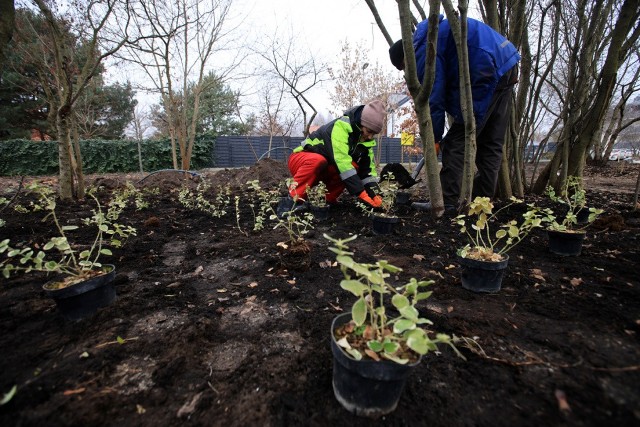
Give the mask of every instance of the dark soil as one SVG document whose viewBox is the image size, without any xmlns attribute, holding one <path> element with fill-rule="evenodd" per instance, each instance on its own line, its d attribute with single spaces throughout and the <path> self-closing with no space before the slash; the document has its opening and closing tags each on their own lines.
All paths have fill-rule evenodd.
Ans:
<svg viewBox="0 0 640 427">
<path fill-rule="evenodd" d="M 135 227 L 138 234 L 104 261 L 117 265 L 117 302 L 76 323 L 64 320 L 53 301 L 45 297 L 41 285 L 48 279 L 40 273 L 3 278 L 0 290 L 0 397 L 17 384 L 16 396 L 0 407 L 1 426 L 153 426 L 196 425 L 209 426 L 390 425 L 423 426 L 640 426 L 640 213 L 632 211 L 631 200 L 638 166 L 632 165 L 622 172 L 614 167 L 587 171 L 588 202 L 605 210 L 605 216 L 590 228 L 580 257 L 562 257 L 549 253 L 545 232 L 536 231 L 510 253 L 509 268 L 499 294 L 476 294 L 461 288 L 455 250 L 465 241 L 448 219 L 435 221 L 423 213 L 404 208 L 399 211 L 402 222 L 391 236 L 373 235 L 370 222 L 347 196 L 308 236 L 311 264 L 306 270 L 284 269 L 279 244 L 287 234 L 269 221 L 264 231 L 255 232 L 249 202 L 253 198 L 244 183 L 259 178 L 263 188 L 274 187 L 288 175 L 284 164 L 264 160 L 253 168 L 203 173 L 200 177 L 163 173 L 150 176 L 137 186 L 162 190 L 157 196 L 146 195 L 151 207 L 140 211 L 129 205 L 118 222 Z M 349 308 L 354 299 L 338 286 L 342 277 L 322 233 L 338 237 L 359 234 L 351 246 L 358 261 L 385 259 L 405 270 L 390 280 L 403 285 L 410 277 L 435 280 L 433 297 L 419 305 L 420 313 L 434 321 L 433 330 L 476 339 L 483 353 L 460 347 L 466 362 L 447 349 L 427 355 L 409 378 L 397 410 L 378 422 L 355 417 L 344 410 L 333 397 L 329 331 L 332 318 Z M 0 229 L 0 239 L 10 238 L 13 246 L 44 244 L 53 228 L 42 212 L 19 214 L 12 209 L 33 199 L 22 191 L 0 215 L 8 223 Z M 177 199 L 182 184 L 194 188 L 200 178 L 211 182 L 213 190 L 228 184 L 240 198 L 239 229 L 233 200 L 225 216 L 218 218 L 182 206 Z M 91 213 L 92 203 L 59 203 L 58 214 L 64 224 L 75 224 Z M 138 183 L 140 175 L 89 177 L 104 188 L 99 192 L 104 200 L 128 179 Z M 10 199 L 16 194 L 19 179 L 4 178 L 1 195 Z M 93 235 L 84 227 L 70 236 L 77 244 L 88 245 Z M 517 205 L 505 211 L 505 218 L 523 211 Z"/>
</svg>

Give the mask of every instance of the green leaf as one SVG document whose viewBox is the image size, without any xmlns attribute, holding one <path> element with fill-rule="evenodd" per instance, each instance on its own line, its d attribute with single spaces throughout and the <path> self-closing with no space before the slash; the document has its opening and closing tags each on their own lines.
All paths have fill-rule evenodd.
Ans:
<svg viewBox="0 0 640 427">
<path fill-rule="evenodd" d="M 399 294 L 395 294 L 392 298 L 392 303 L 397 309 L 401 309 L 405 307 L 410 306 L 410 302 L 408 298 L 404 296 Z"/>
<path fill-rule="evenodd" d="M 396 273 L 397 272 L 402 271 L 402 269 L 391 264 L 384 260 L 380 260 L 379 262 L 378 260 L 378 265 L 383 269 L 392 273 Z"/>
<path fill-rule="evenodd" d="M 411 330 L 416 328 L 416 323 L 410 320 L 406 319 L 401 319 L 394 323 L 393 332 L 398 334 L 402 333 L 407 330 Z"/>
<path fill-rule="evenodd" d="M 384 275 L 374 271 L 369 271 L 369 275 L 368 278 L 371 283 L 375 284 L 380 285 L 384 284 Z"/>
<path fill-rule="evenodd" d="M 408 363 L 410 361 L 407 359 L 403 359 L 395 356 L 391 354 L 383 353 L 382 352 L 382 356 L 387 359 L 399 364 L 403 365 Z"/>
<path fill-rule="evenodd" d="M 426 318 L 419 318 L 416 322 L 416 324 L 424 324 L 433 325 L 433 322 L 430 320 Z"/>
<path fill-rule="evenodd" d="M 338 261 L 338 264 L 344 265 L 345 267 L 352 268 L 352 267 L 355 263 L 351 257 L 346 255 L 340 255 L 336 256 L 336 261 Z"/>
<path fill-rule="evenodd" d="M 87 259 L 90 255 L 90 251 L 88 250 L 82 250 L 84 251 L 80 252 L 79 257 L 81 259 Z"/>
<path fill-rule="evenodd" d="M 351 348 L 350 349 L 346 349 L 347 353 L 351 355 L 356 361 L 362 360 L 362 355 L 358 350 Z"/>
<path fill-rule="evenodd" d="M 100 231 L 105 232 L 109 230 L 108 226 L 105 224 L 100 224 L 99 227 L 98 227 Z"/>
<path fill-rule="evenodd" d="M 361 297 L 364 293 L 367 287 L 357 280 L 351 280 L 345 279 L 340 282 L 341 288 L 350 292 L 357 297 Z"/>
<path fill-rule="evenodd" d="M 14 385 L 10 390 L 9 392 L 5 393 L 3 397 L 0 401 L 0 405 L 3 405 L 7 403 L 13 398 L 17 391 L 17 385 Z"/>
<path fill-rule="evenodd" d="M 368 348 L 377 353 L 381 352 L 383 349 L 383 344 L 378 341 L 372 340 L 370 341 L 368 341 L 367 344 Z"/>
<path fill-rule="evenodd" d="M 419 285 L 418 286 L 418 282 L 413 278 L 412 278 L 410 284 L 409 282 L 406 286 L 405 284 L 405 289 L 406 293 L 412 295 L 416 293 Z"/>
<path fill-rule="evenodd" d="M 123 337 L 117 336 L 116 340 L 118 344 L 123 344 L 125 343 L 125 339 L 121 338 Z"/>
<path fill-rule="evenodd" d="M 412 321 L 417 322 L 418 320 L 418 314 L 419 314 L 416 308 L 412 306 L 407 306 L 398 310 L 403 317 Z"/>
<path fill-rule="evenodd" d="M 429 345 L 429 341 L 424 331 L 420 329 L 416 329 L 409 332 L 405 335 L 406 339 L 406 343 L 408 347 L 417 353 L 423 355 L 427 353 L 430 350 Z"/>
<path fill-rule="evenodd" d="M 386 288 L 380 285 L 374 284 L 371 285 L 371 290 L 380 294 L 385 294 L 389 292 Z"/>
<path fill-rule="evenodd" d="M 363 325 L 366 319 L 367 312 L 365 299 L 361 297 L 354 304 L 352 308 L 352 319 L 356 324 L 358 326 Z"/>
<path fill-rule="evenodd" d="M 509 232 L 510 237 L 517 237 L 519 233 L 519 231 L 518 227 L 511 225 L 513 226 L 509 227 L 508 234 Z"/>
<path fill-rule="evenodd" d="M 415 296 L 415 300 L 418 301 L 424 300 L 429 298 L 432 295 L 433 291 L 428 291 L 430 292 L 423 292 L 419 293 Z"/>
<path fill-rule="evenodd" d="M 506 236 L 507 232 L 505 230 L 501 229 L 496 232 L 496 236 L 499 240 L 500 239 Z"/>
<path fill-rule="evenodd" d="M 351 347 L 347 340 L 347 338 L 346 336 L 336 341 L 336 344 L 341 347 L 345 349 L 350 349 Z"/>
<path fill-rule="evenodd" d="M 383 346 L 385 354 L 390 355 L 394 354 L 400 349 L 400 345 L 396 342 L 394 342 L 388 341 L 390 342 L 385 342 Z"/>
<path fill-rule="evenodd" d="M 100 250 L 100 253 L 104 255 L 112 255 L 112 251 L 111 250 L 107 248 L 104 248 Z"/>
<path fill-rule="evenodd" d="M 78 226 L 66 225 L 68 226 L 63 226 L 61 227 L 63 231 L 66 231 L 75 230 L 79 228 Z"/>
</svg>

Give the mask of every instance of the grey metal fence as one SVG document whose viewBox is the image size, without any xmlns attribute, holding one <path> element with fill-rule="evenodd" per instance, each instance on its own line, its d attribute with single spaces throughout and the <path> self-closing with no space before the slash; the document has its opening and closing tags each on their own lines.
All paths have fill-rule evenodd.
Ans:
<svg viewBox="0 0 640 427">
<path fill-rule="evenodd" d="M 292 150 L 302 142 L 304 138 L 300 137 L 285 137 L 279 136 L 271 139 L 265 136 L 260 137 L 256 136 L 219 136 L 216 141 L 213 151 L 213 166 L 218 167 L 245 167 L 253 165 L 261 158 L 269 157 L 275 160 L 286 161 Z M 380 147 L 376 147 L 376 154 L 380 152 L 380 163 L 400 162 L 402 160 L 409 161 L 407 153 L 403 157 L 401 151 L 400 138 L 389 138 L 385 137 L 381 139 Z M 411 161 L 417 161 L 416 156 L 412 156 Z"/>
</svg>

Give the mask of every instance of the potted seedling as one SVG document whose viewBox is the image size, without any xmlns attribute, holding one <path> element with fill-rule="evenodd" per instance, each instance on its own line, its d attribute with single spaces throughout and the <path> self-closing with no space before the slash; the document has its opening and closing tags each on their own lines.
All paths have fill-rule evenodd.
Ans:
<svg viewBox="0 0 640 427">
<path fill-rule="evenodd" d="M 580 255 L 584 239 L 586 235 L 586 229 L 604 210 L 592 208 L 586 208 L 586 201 L 585 192 L 578 177 L 568 176 L 558 196 L 552 186 L 547 187 L 546 192 L 550 199 L 561 206 L 566 207 L 568 213 L 560 220 L 553 210 L 548 208 L 544 210 L 550 252 L 565 256 L 575 256 Z"/>
<path fill-rule="evenodd" d="M 375 234 L 388 234 L 392 233 L 396 226 L 401 220 L 395 215 L 396 199 L 398 192 L 398 186 L 392 174 L 388 174 L 384 180 L 379 184 L 380 194 L 382 200 L 382 204 L 379 211 L 372 211 L 371 217 L 372 219 L 372 229 Z"/>
<path fill-rule="evenodd" d="M 30 186 L 29 190 L 37 195 L 38 201 L 34 206 L 34 210 L 44 209 L 47 213 L 45 219 L 51 218 L 58 234 L 37 250 L 29 247 L 15 248 L 10 246 L 10 240 L 6 239 L 0 242 L 0 254 L 6 254 L 6 258 L 0 262 L 0 267 L 5 278 L 16 272 L 28 273 L 34 271 L 58 274 L 57 278 L 44 284 L 43 288 L 48 297 L 53 298 L 65 318 L 72 320 L 77 320 L 93 314 L 98 308 L 107 306 L 115 300 L 116 293 L 113 283 L 115 276 L 115 267 L 110 264 L 101 264 L 101 257 L 113 254 L 107 246 L 120 247 L 125 239 L 136 234 L 136 229 L 115 223 L 124 206 L 120 203 L 114 203 L 107 212 L 103 212 L 102 207 L 96 196 L 90 190 L 87 194 L 97 204 L 91 217 L 81 220 L 85 226 L 95 226 L 96 234 L 88 248 L 80 251 L 75 248 L 78 246 L 70 243 L 67 234 L 80 227 L 73 225 L 61 225 L 56 214 L 56 202 L 53 190 L 37 183 Z M 54 249 L 57 256 L 53 257 Z"/>
<path fill-rule="evenodd" d="M 306 192 L 309 203 L 309 208 L 314 217 L 320 221 L 328 220 L 330 207 L 326 201 L 326 197 L 327 189 L 325 183 L 320 181 L 315 186 L 307 188 Z"/>
<path fill-rule="evenodd" d="M 459 356 L 463 357 L 454 345 L 458 339 L 445 334 L 430 332 L 424 327 L 433 323 L 420 315 L 415 304 L 428 298 L 432 293 L 425 290 L 434 281 L 419 281 L 413 278 L 403 286 L 394 286 L 387 281 L 392 274 L 400 273 L 401 269 L 381 260 L 372 264 L 360 263 L 354 260 L 347 244 L 357 238 L 356 234 L 346 239 L 336 239 L 323 234 L 334 245 L 329 248 L 335 255 L 344 277 L 339 285 L 357 298 L 350 311 L 335 317 L 331 327 L 331 345 L 333 357 L 333 387 L 335 396 L 345 409 L 357 415 L 375 418 L 391 412 L 396 408 L 408 375 L 428 352 L 437 350 L 437 343 L 449 344 Z"/>
<path fill-rule="evenodd" d="M 469 243 L 457 251 L 457 258 L 462 268 L 462 274 L 461 279 L 463 288 L 476 292 L 496 292 L 500 290 L 502 281 L 509 259 L 507 252 L 524 239 L 533 229 L 541 226 L 542 219 L 539 213 L 539 209 L 532 205 L 528 205 L 528 209 L 523 213 L 521 223 L 514 219 L 499 225 L 497 232 L 492 230 L 496 225 L 496 215 L 501 211 L 521 201 L 514 198 L 507 204 L 497 211 L 493 212 L 494 205 L 488 197 L 476 197 L 469 206 L 468 213 L 458 216 L 454 219 L 455 223 L 461 227 L 459 231 L 467 236 Z"/>
</svg>

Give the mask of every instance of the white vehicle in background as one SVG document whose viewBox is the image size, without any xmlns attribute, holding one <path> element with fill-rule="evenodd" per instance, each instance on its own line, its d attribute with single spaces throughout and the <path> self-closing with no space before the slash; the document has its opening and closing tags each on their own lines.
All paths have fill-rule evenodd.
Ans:
<svg viewBox="0 0 640 427">
<path fill-rule="evenodd" d="M 610 155 L 609 160 L 612 161 L 623 161 L 632 162 L 633 160 L 633 150 L 629 149 L 613 149 Z"/>
</svg>

